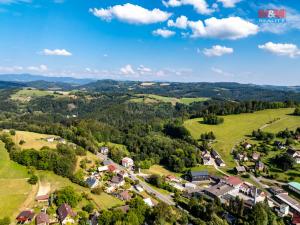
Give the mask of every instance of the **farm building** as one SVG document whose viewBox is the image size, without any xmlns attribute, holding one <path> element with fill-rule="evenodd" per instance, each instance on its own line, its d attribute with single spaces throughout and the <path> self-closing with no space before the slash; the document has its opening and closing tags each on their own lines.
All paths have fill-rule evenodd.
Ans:
<svg viewBox="0 0 300 225">
<path fill-rule="evenodd" d="M 193 182 L 206 181 L 210 179 L 209 176 L 208 171 L 191 171 L 191 181 Z"/>
<path fill-rule="evenodd" d="M 300 194 L 300 183 L 296 182 L 290 182 L 289 184 L 288 182 L 289 189 L 290 189 L 299 194 Z"/>
</svg>

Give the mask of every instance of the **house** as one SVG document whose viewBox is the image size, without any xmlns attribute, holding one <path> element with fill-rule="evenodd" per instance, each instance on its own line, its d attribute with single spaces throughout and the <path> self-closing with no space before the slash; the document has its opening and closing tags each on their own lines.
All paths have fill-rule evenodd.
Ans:
<svg viewBox="0 0 300 225">
<path fill-rule="evenodd" d="M 50 221 L 49 223 L 49 218 L 48 214 L 44 213 L 46 212 L 42 212 L 38 214 L 35 219 L 36 225 L 49 225 Z"/>
<path fill-rule="evenodd" d="M 204 189 L 204 193 L 208 196 L 214 198 L 220 198 L 225 195 L 228 194 L 233 193 L 235 190 L 235 188 L 225 183 L 219 183 L 215 185 L 208 188 Z"/>
<path fill-rule="evenodd" d="M 240 187 L 243 183 L 243 181 L 238 177 L 232 176 L 230 176 L 226 178 L 221 182 L 224 183 L 225 183 L 232 187 L 236 188 L 237 189 L 241 188 Z"/>
<path fill-rule="evenodd" d="M 216 164 L 221 167 L 225 167 L 226 165 L 222 159 L 220 158 L 216 158 L 215 161 Z"/>
<path fill-rule="evenodd" d="M 239 166 L 235 167 L 235 170 L 237 174 L 241 174 L 246 172 L 246 170 L 244 166 Z"/>
<path fill-rule="evenodd" d="M 280 205 L 278 210 L 276 210 L 279 217 L 284 217 L 288 215 L 289 213 L 289 206 L 285 204 L 282 204 Z"/>
<path fill-rule="evenodd" d="M 215 159 L 220 158 L 220 156 L 217 151 L 213 149 L 211 152 L 211 156 Z"/>
<path fill-rule="evenodd" d="M 246 142 L 245 142 L 241 145 L 246 149 L 248 149 L 252 147 L 252 145 Z"/>
<path fill-rule="evenodd" d="M 111 180 L 111 182 L 112 186 L 119 187 L 123 186 L 125 183 L 124 177 L 123 179 L 121 176 L 115 175 Z"/>
<path fill-rule="evenodd" d="M 101 147 L 100 149 L 100 153 L 104 155 L 107 155 L 109 152 L 109 148 L 107 147 Z"/>
<path fill-rule="evenodd" d="M 35 214 L 34 213 L 32 210 L 24 210 L 26 211 L 22 211 L 16 218 L 16 219 L 18 222 L 19 223 L 24 223 L 31 222 L 34 217 Z"/>
<path fill-rule="evenodd" d="M 300 151 L 297 151 L 291 148 L 289 148 L 286 152 L 287 154 L 294 158 L 295 162 L 298 164 L 300 164 Z"/>
<path fill-rule="evenodd" d="M 260 159 L 260 154 L 255 152 L 252 154 L 252 158 L 255 162 L 256 161 Z"/>
<path fill-rule="evenodd" d="M 122 170 L 118 172 L 117 175 L 123 178 L 129 177 L 129 176 L 127 172 L 123 170 Z"/>
<path fill-rule="evenodd" d="M 210 179 L 208 172 L 209 171 L 191 171 L 191 181 L 194 182 L 209 181 Z"/>
<path fill-rule="evenodd" d="M 292 221 L 292 225 L 300 225 L 300 214 L 294 213 L 293 216 Z"/>
<path fill-rule="evenodd" d="M 300 194 L 300 183 L 296 182 L 292 182 L 288 183 L 288 185 L 289 189 L 297 193 L 298 194 Z"/>
<path fill-rule="evenodd" d="M 48 137 L 44 139 L 48 142 L 54 142 L 55 138 L 53 137 Z"/>
<path fill-rule="evenodd" d="M 61 223 L 62 224 L 72 223 L 76 222 L 74 220 L 74 216 L 75 218 L 76 214 L 68 204 L 65 203 L 63 204 L 59 207 L 57 211 L 58 213 L 58 217 Z"/>
<path fill-rule="evenodd" d="M 143 200 L 149 207 L 153 207 L 154 205 L 154 204 L 151 199 L 152 198 L 144 198 Z"/>
<path fill-rule="evenodd" d="M 43 195 L 40 195 L 36 197 L 36 201 L 39 202 L 48 202 L 49 200 L 49 195 L 47 194 Z"/>
<path fill-rule="evenodd" d="M 193 183 L 188 183 L 190 182 L 186 183 L 185 184 L 185 188 L 188 189 L 196 189 L 197 187 L 197 185 Z"/>
<path fill-rule="evenodd" d="M 126 157 L 122 159 L 122 166 L 129 168 L 133 167 L 134 166 L 134 162 L 131 158 L 127 157 Z"/>
<path fill-rule="evenodd" d="M 119 196 L 121 200 L 125 201 L 129 201 L 131 198 L 131 196 L 129 192 L 128 191 L 124 191 L 120 193 Z"/>
<path fill-rule="evenodd" d="M 276 148 L 283 150 L 281 149 L 285 149 L 285 145 L 280 141 L 275 141 L 274 144 L 274 146 L 278 147 Z"/>
<path fill-rule="evenodd" d="M 66 140 L 63 138 L 59 137 L 54 139 L 56 140 L 54 141 L 57 141 L 62 144 L 66 144 Z"/>
<path fill-rule="evenodd" d="M 166 176 L 166 179 L 171 182 L 179 183 L 180 181 L 180 179 L 179 179 L 173 175 L 170 175 L 170 174 Z"/>
<path fill-rule="evenodd" d="M 98 167 L 98 172 L 103 172 L 108 170 L 108 166 L 102 166 Z"/>
<path fill-rule="evenodd" d="M 98 187 L 99 181 L 96 177 L 92 176 L 91 176 L 87 178 L 86 181 L 86 182 L 90 188 L 95 188 L 97 185 Z"/>
<path fill-rule="evenodd" d="M 171 183 L 169 184 L 175 188 L 180 191 L 184 191 L 185 188 L 184 188 L 182 184 L 178 183 Z"/>
<path fill-rule="evenodd" d="M 114 173 L 116 173 L 118 171 L 116 166 L 114 164 L 110 164 L 109 166 L 108 164 L 108 171 Z"/>
<path fill-rule="evenodd" d="M 289 205 L 290 209 L 294 212 L 296 212 L 300 214 L 300 203 L 296 200 L 295 199 L 290 197 L 288 194 L 282 193 L 281 194 L 275 195 L 276 200 L 280 203 Z"/>
<path fill-rule="evenodd" d="M 239 153 L 236 155 L 236 159 L 240 161 L 241 162 L 245 162 L 249 160 L 246 153 Z"/>
<path fill-rule="evenodd" d="M 135 185 L 134 188 L 139 192 L 143 192 L 145 190 L 139 185 Z"/>
<path fill-rule="evenodd" d="M 260 161 L 256 161 L 255 164 L 255 169 L 259 171 L 263 171 L 265 166 L 263 165 L 265 164 Z"/>
</svg>

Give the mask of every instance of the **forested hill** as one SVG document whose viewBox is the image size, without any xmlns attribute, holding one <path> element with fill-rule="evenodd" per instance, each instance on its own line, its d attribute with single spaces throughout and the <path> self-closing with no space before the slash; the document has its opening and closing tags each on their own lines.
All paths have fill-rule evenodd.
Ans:
<svg viewBox="0 0 300 225">
<path fill-rule="evenodd" d="M 0 89 L 4 89 L 17 88 L 25 87 L 27 85 L 23 83 L 12 82 L 0 81 Z"/>
<path fill-rule="evenodd" d="M 127 92 L 135 94 L 155 94 L 164 96 L 181 98 L 184 97 L 208 97 L 223 100 L 223 99 L 230 100 L 237 100 L 241 101 L 248 100 L 273 101 L 284 101 L 289 100 L 300 101 L 300 92 L 298 87 L 292 87 L 262 86 L 250 84 L 228 83 L 221 82 L 219 83 L 209 83 L 205 82 L 193 83 L 185 83 L 173 82 L 169 83 L 155 82 L 148 82 L 126 81 L 104 80 L 94 82 L 81 86 L 83 88 L 89 91 L 103 92 L 108 93 L 123 93 Z"/>
</svg>

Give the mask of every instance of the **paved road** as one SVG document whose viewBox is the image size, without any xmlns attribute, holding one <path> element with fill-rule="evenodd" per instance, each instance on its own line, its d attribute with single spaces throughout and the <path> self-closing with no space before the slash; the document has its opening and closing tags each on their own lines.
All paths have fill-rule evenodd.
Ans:
<svg viewBox="0 0 300 225">
<path fill-rule="evenodd" d="M 164 195 L 154 189 L 149 185 L 145 182 L 140 179 L 132 172 L 130 172 L 130 178 L 134 180 L 138 180 L 139 181 L 139 185 L 150 194 L 152 194 L 160 200 L 165 203 L 169 205 L 175 205 L 174 201 L 172 199 L 169 195 Z"/>
<path fill-rule="evenodd" d="M 144 190 L 145 190 L 149 193 L 154 195 L 161 201 L 169 205 L 175 205 L 175 203 L 169 195 L 164 195 L 154 189 L 149 185 L 145 182 L 137 177 L 134 173 L 133 171 L 129 171 L 129 175 L 131 179 L 140 181 L 139 182 L 140 186 L 142 186 Z M 111 159 L 107 158 L 107 159 L 111 160 L 116 167 L 120 170 L 124 170 L 127 171 L 129 170 L 125 167 L 112 161 Z"/>
</svg>

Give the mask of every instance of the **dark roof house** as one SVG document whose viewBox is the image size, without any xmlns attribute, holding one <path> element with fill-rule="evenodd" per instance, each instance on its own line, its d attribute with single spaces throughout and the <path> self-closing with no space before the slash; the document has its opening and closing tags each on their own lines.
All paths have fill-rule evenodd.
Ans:
<svg viewBox="0 0 300 225">
<path fill-rule="evenodd" d="M 24 210 L 26 211 L 22 211 L 16 218 L 16 220 L 20 223 L 24 223 L 29 221 L 33 221 L 32 220 L 34 217 L 34 212 L 30 210 Z"/>
<path fill-rule="evenodd" d="M 43 212 L 42 212 L 38 214 L 35 219 L 36 223 L 36 225 L 48 225 L 49 223 L 49 218 L 48 214 L 47 214 Z"/>
<path fill-rule="evenodd" d="M 209 171 L 191 171 L 191 181 L 193 182 L 202 181 L 209 180 L 210 178 L 208 172 Z"/>
<path fill-rule="evenodd" d="M 58 211 L 59 220 L 63 223 L 64 220 L 68 217 L 75 217 L 76 215 L 76 214 L 68 204 L 65 203 L 63 204 L 58 208 L 57 213 Z"/>
</svg>

